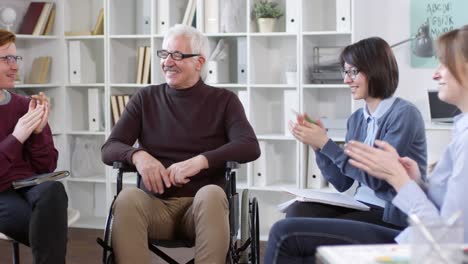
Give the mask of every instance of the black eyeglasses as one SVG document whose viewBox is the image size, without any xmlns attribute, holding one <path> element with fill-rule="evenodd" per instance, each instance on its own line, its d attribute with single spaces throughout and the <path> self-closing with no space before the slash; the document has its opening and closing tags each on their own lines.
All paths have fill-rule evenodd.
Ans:
<svg viewBox="0 0 468 264">
<path fill-rule="evenodd" d="M 22 61 L 22 57 L 21 56 L 7 55 L 6 56 L 0 57 L 0 61 L 1 60 L 5 62 L 10 65 L 16 64 L 19 62 L 17 61 Z"/>
<path fill-rule="evenodd" d="M 357 76 L 360 72 L 359 70 L 355 68 L 352 68 L 348 70 L 344 70 L 344 68 L 341 72 L 343 79 L 347 76 L 354 81 L 355 80 Z"/>
<path fill-rule="evenodd" d="M 166 59 L 170 54 L 171 58 L 177 61 L 183 60 L 183 59 L 192 57 L 196 56 L 200 56 L 200 54 L 185 54 L 178 51 L 170 52 L 166 50 L 157 50 L 157 56 L 162 59 Z"/>
</svg>

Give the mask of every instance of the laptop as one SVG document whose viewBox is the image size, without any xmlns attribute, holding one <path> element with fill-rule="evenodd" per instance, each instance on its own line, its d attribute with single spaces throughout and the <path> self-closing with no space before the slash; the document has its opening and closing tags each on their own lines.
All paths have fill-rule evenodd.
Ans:
<svg viewBox="0 0 468 264">
<path fill-rule="evenodd" d="M 431 118 L 431 122 L 439 124 L 453 124 L 453 117 L 461 113 L 459 109 L 455 106 L 442 101 L 438 97 L 438 91 L 428 91 L 429 103 L 430 112 Z"/>
</svg>

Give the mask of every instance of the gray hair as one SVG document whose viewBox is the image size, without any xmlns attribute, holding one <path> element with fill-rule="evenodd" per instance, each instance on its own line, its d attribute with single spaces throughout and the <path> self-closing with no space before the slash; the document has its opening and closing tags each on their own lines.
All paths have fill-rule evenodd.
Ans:
<svg viewBox="0 0 468 264">
<path fill-rule="evenodd" d="M 179 36 L 184 36 L 190 38 L 190 46 L 192 54 L 201 54 L 201 56 L 205 58 L 205 63 L 202 67 L 200 75 L 203 80 L 207 77 L 207 63 L 210 50 L 209 46 L 209 42 L 207 37 L 199 31 L 193 27 L 180 24 L 177 24 L 172 27 L 165 33 L 162 45 L 163 48 L 167 47 L 168 42 L 172 39 Z M 196 60 L 198 58 L 194 57 L 188 59 L 192 59 Z"/>
</svg>

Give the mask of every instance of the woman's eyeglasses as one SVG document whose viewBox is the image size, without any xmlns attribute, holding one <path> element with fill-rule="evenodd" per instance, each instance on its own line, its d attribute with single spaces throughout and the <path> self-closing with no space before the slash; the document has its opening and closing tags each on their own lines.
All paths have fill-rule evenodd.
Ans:
<svg viewBox="0 0 468 264">
<path fill-rule="evenodd" d="M 355 68 L 353 68 L 346 70 L 342 70 L 341 72 L 343 79 L 347 76 L 352 80 L 354 81 L 359 73 L 360 72 L 359 70 Z"/>
</svg>

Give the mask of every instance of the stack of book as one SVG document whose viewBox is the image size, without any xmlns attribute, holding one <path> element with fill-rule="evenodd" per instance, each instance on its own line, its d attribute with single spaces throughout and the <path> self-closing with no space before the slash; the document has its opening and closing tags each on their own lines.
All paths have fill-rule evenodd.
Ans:
<svg viewBox="0 0 468 264">
<path fill-rule="evenodd" d="M 56 10 L 54 2 L 31 2 L 24 16 L 20 27 L 19 28 L 18 34 L 41 35 L 49 35 L 52 29 L 55 17 Z"/>
<path fill-rule="evenodd" d="M 136 84 L 149 84 L 151 80 L 150 72 L 151 62 L 151 48 L 147 46 L 141 46 L 143 47 L 138 47 L 138 51 L 137 58 L 138 56 L 137 67 L 137 71 Z"/>
<path fill-rule="evenodd" d="M 43 57 L 39 57 L 35 58 L 32 64 L 31 70 L 29 74 L 29 77 L 27 82 L 30 84 L 41 84 L 48 83 L 48 81 L 49 71 L 52 59 L 50 56 L 41 56 Z"/>
<path fill-rule="evenodd" d="M 113 125 L 115 125 L 116 124 L 123 113 L 125 108 L 128 103 L 130 99 L 131 95 L 111 95 L 111 109 L 113 120 Z"/>
</svg>

